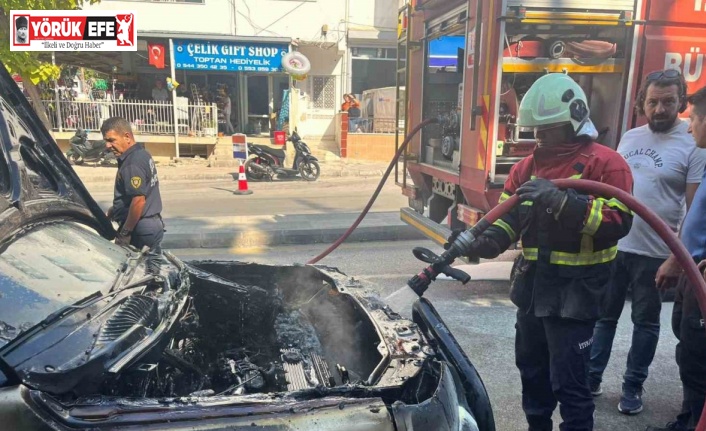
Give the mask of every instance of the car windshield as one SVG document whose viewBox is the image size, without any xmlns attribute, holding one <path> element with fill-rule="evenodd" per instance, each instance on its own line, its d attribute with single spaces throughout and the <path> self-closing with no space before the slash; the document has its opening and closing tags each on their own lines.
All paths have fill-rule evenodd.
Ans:
<svg viewBox="0 0 706 431">
<path fill-rule="evenodd" d="M 96 292 L 107 292 L 116 278 L 117 271 L 127 259 L 128 251 L 108 241 L 82 225 L 70 222 L 56 222 L 34 227 L 14 239 L 0 254 L 0 347 L 14 338 L 22 331 L 34 325 L 56 311 Z"/>
</svg>

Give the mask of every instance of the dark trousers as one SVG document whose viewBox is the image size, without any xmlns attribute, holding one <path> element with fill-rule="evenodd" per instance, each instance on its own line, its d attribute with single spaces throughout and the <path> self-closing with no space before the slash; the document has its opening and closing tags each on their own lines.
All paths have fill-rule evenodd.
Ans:
<svg viewBox="0 0 706 431">
<path fill-rule="evenodd" d="M 563 431 L 589 431 L 593 429 L 594 402 L 587 381 L 587 367 L 593 332 L 594 322 L 552 317 L 539 318 L 523 311 L 518 311 L 516 327 L 516 364 L 520 372 L 522 384 L 522 404 L 529 426 L 529 431 L 552 431 L 552 414 L 559 402 L 563 422 L 559 428 Z"/>
<path fill-rule="evenodd" d="M 706 399 L 706 393 L 704 390 L 704 386 L 706 378 L 706 368 L 703 364 L 705 358 L 687 354 L 685 355 L 679 352 L 681 346 L 677 345 L 677 361 L 680 367 L 680 377 L 683 387 L 683 398 L 681 411 L 677 417 L 678 426 L 677 430 L 694 430 L 700 418 Z M 701 372 L 695 375 L 693 370 L 684 370 L 679 361 L 689 361 L 701 368 Z M 698 358 L 699 362 L 696 362 Z"/>
<path fill-rule="evenodd" d="M 625 386 L 636 391 L 640 391 L 648 375 L 648 369 L 655 355 L 659 337 L 660 327 L 661 295 L 655 284 L 656 274 L 664 259 L 653 258 L 629 253 L 619 252 L 614 262 L 611 280 L 608 286 L 603 318 L 596 323 L 589 367 L 589 379 L 595 383 L 600 383 L 605 369 L 609 361 L 617 324 L 623 310 L 626 299 L 628 288 L 632 288 L 631 318 L 633 323 L 633 331 L 631 347 L 628 354 L 624 382 Z"/>
<path fill-rule="evenodd" d="M 677 430 L 681 431 L 694 430 L 700 418 L 706 399 L 706 351 L 698 352 L 683 348 L 682 343 L 678 343 L 676 347 L 676 360 L 678 365 L 683 388 L 683 398 L 681 411 L 677 417 Z"/>
<path fill-rule="evenodd" d="M 694 291 L 695 287 L 690 284 L 686 276 L 682 275 L 677 286 L 672 317 L 672 328 L 679 341 L 676 347 L 676 359 L 683 388 L 683 396 L 682 409 L 677 418 L 678 430 L 694 430 L 700 418 L 706 397 L 706 329 L 703 323 L 703 317 L 700 312 Z"/>
<path fill-rule="evenodd" d="M 154 274 L 158 273 L 162 255 L 161 243 L 164 235 L 164 224 L 160 216 L 140 219 L 132 232 L 130 244 L 139 250 L 148 245 L 150 249 L 147 255 L 147 262 L 148 272 Z"/>
</svg>

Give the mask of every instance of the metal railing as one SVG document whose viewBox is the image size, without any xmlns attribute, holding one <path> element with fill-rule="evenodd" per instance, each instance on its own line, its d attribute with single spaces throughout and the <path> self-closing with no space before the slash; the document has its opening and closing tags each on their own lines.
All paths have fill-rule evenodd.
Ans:
<svg viewBox="0 0 706 431">
<path fill-rule="evenodd" d="M 402 120 L 398 123 L 394 117 L 390 118 L 380 117 L 370 117 L 366 118 L 349 118 L 349 133 L 361 133 L 394 134 L 397 128 L 404 129 L 404 120 Z"/>
<path fill-rule="evenodd" d="M 175 123 L 174 108 L 172 103 L 148 101 L 74 100 L 59 100 L 58 105 L 55 100 L 42 100 L 44 107 L 55 131 L 73 131 L 79 128 L 98 131 L 105 119 L 116 116 L 122 117 L 131 122 L 135 134 L 166 135 L 175 135 Z M 218 130 L 218 113 L 216 104 L 191 105 L 184 101 L 178 100 L 176 104 L 176 121 L 178 125 L 178 135 L 183 136 L 217 136 Z"/>
</svg>

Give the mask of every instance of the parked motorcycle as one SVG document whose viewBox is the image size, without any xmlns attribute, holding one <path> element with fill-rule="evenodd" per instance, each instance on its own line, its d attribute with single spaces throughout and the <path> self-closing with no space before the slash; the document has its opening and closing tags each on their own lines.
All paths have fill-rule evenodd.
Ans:
<svg viewBox="0 0 706 431">
<path fill-rule="evenodd" d="M 291 167 L 284 167 L 285 151 L 282 149 L 277 149 L 262 145 L 248 143 L 248 151 L 251 156 L 245 163 L 244 168 L 246 175 L 249 179 L 260 180 L 266 178 L 273 179 L 275 175 L 287 177 L 292 177 L 299 175 L 303 179 L 307 181 L 314 181 L 320 176 L 320 167 L 318 163 L 318 159 L 312 155 L 310 149 L 306 143 L 302 141 L 298 134 L 295 130 L 286 141 L 293 143 L 296 153 Z"/>
<path fill-rule="evenodd" d="M 86 162 L 92 162 L 104 165 L 116 164 L 117 160 L 112 152 L 106 148 L 104 140 L 94 141 L 89 141 L 87 131 L 82 129 L 78 129 L 75 134 L 70 140 L 71 147 L 66 153 L 66 158 L 75 165 L 80 165 Z"/>
</svg>

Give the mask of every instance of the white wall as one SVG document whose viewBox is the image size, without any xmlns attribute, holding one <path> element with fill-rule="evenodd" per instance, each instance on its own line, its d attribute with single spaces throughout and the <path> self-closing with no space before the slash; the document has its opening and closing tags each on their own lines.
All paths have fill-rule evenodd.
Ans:
<svg viewBox="0 0 706 431">
<path fill-rule="evenodd" d="M 351 28 L 363 30 L 373 28 L 381 30 L 396 30 L 397 26 L 397 14 L 399 0 L 351 0 L 349 20 Z"/>
<path fill-rule="evenodd" d="M 150 2 L 102 0 L 99 4 L 92 5 L 84 4 L 84 10 L 130 10 L 135 11 L 138 32 L 145 31 L 182 32 L 226 35 L 235 34 L 235 27 L 234 22 L 235 14 L 230 0 L 205 0 L 204 4 Z"/>
<path fill-rule="evenodd" d="M 345 40 L 344 36 L 345 26 L 342 22 L 345 18 L 345 10 L 346 0 L 316 0 L 312 1 L 290 0 L 234 0 L 236 7 L 236 18 L 237 34 L 241 36 L 251 36 L 290 37 L 307 41 L 332 42 L 340 39 Z M 321 33 L 322 25 L 328 25 L 328 34 L 324 37 Z"/>
<path fill-rule="evenodd" d="M 349 21 L 351 28 L 366 29 L 396 29 L 397 19 L 398 0 L 311 0 L 307 1 L 295 0 L 207 0 L 201 4 L 138 1 L 104 0 L 94 5 L 85 4 L 84 9 L 109 10 L 135 10 L 138 31 L 190 32 L 190 33 L 272 37 L 290 37 L 307 41 L 330 42 L 341 40 L 345 43 L 346 18 L 345 7 L 349 3 L 350 11 Z M 328 34 L 324 37 L 320 31 L 323 25 L 328 25 Z"/>
<path fill-rule="evenodd" d="M 333 97 L 333 107 L 329 110 L 313 110 L 310 105 L 310 81 L 299 81 L 296 85 L 305 95 L 305 103 L 300 105 L 300 115 L 299 130 L 310 138 L 308 139 L 331 141 L 335 139 L 335 114 L 338 110 L 342 101 L 342 95 L 343 91 L 341 79 L 342 67 L 345 57 L 334 47 L 327 49 L 322 49 L 315 45 L 299 46 L 300 51 L 310 59 L 312 66 L 309 76 L 333 76 L 335 80 L 335 89 Z"/>
</svg>

